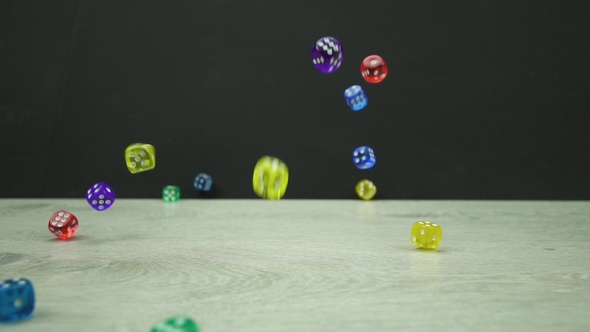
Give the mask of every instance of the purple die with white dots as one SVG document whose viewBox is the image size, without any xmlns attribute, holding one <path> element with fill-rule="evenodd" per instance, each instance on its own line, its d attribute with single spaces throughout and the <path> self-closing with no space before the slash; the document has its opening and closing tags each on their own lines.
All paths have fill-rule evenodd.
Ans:
<svg viewBox="0 0 590 332">
<path fill-rule="evenodd" d="M 106 210 L 111 207 L 115 200 L 115 194 L 111 187 L 107 184 L 103 182 L 99 182 L 95 184 L 87 191 L 86 198 L 91 207 L 98 211 L 102 211 Z"/>
<path fill-rule="evenodd" d="M 335 72 L 340 68 L 344 59 L 344 54 L 341 43 L 339 41 L 332 37 L 327 36 L 319 39 L 313 47 L 311 57 L 316 69 L 323 73 L 328 74 Z"/>
</svg>

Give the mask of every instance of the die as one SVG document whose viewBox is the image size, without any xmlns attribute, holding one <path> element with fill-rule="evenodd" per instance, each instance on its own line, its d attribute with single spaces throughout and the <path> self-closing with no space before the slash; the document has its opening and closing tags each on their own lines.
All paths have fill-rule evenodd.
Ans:
<svg viewBox="0 0 590 332">
<path fill-rule="evenodd" d="M 33 312 L 35 305 L 35 293 L 32 283 L 27 279 L 22 278 L 20 279 L 8 279 L 0 282 L 0 322 L 14 322 L 30 318 Z"/>
<path fill-rule="evenodd" d="M 353 161 L 355 165 L 358 169 L 369 169 L 373 167 L 376 163 L 376 158 L 373 149 L 367 146 L 361 146 L 354 150 L 353 155 Z"/>
<path fill-rule="evenodd" d="M 361 86 L 357 85 L 353 85 L 345 90 L 344 95 L 346 101 L 349 107 L 354 111 L 359 111 L 366 107 L 368 103 L 368 99 L 366 95 Z"/>
<path fill-rule="evenodd" d="M 211 176 L 208 175 L 203 173 L 200 173 L 195 177 L 193 185 L 196 190 L 203 192 L 209 192 L 211 189 L 213 181 Z"/>
<path fill-rule="evenodd" d="M 340 67 L 344 59 L 344 54 L 341 43 L 339 41 L 332 37 L 327 36 L 319 39 L 312 49 L 311 58 L 316 69 L 323 73 L 328 74 L 336 72 Z"/>
<path fill-rule="evenodd" d="M 115 194 L 111 187 L 107 184 L 103 182 L 98 182 L 91 187 L 87 192 L 86 198 L 91 207 L 98 211 L 104 211 L 111 207 L 115 200 Z"/>
<path fill-rule="evenodd" d="M 129 171 L 133 174 L 148 171 L 154 169 L 156 164 L 155 155 L 155 149 L 153 145 L 140 143 L 136 143 L 128 146 L 125 151 L 125 155 L 126 165 Z"/>
<path fill-rule="evenodd" d="M 192 319 L 188 317 L 181 316 L 177 317 L 173 317 L 165 320 L 152 328 L 151 332 L 199 332 L 199 328 L 196 322 Z"/>
<path fill-rule="evenodd" d="M 65 210 L 61 210 L 54 213 L 51 217 L 49 221 L 48 226 L 49 231 L 57 237 L 62 240 L 68 240 L 72 238 L 76 233 L 78 229 L 79 225 L 79 221 L 73 214 Z"/>
<path fill-rule="evenodd" d="M 361 73 L 363 77 L 367 82 L 375 84 L 383 81 L 387 77 L 388 71 L 388 67 L 386 63 L 383 58 L 377 55 L 370 55 L 363 60 L 360 67 Z"/>
<path fill-rule="evenodd" d="M 264 156 L 259 159 L 255 166 L 253 174 L 253 189 L 256 194 L 263 199 L 278 200 L 282 198 L 286 192 L 289 174 L 287 165 L 278 158 L 270 156 Z"/>
<path fill-rule="evenodd" d="M 174 186 L 168 185 L 163 188 L 163 198 L 164 202 L 176 202 L 180 200 L 180 189 L 178 186 Z"/>
<path fill-rule="evenodd" d="M 440 225 L 426 221 L 419 221 L 413 224 L 411 231 L 411 240 L 413 244 L 420 248 L 429 249 L 436 249 L 442 241 L 442 229 Z"/>
<path fill-rule="evenodd" d="M 358 182 L 355 188 L 356 194 L 357 192 L 358 197 L 364 200 L 370 200 L 376 195 L 377 189 L 373 182 L 367 179 L 365 179 Z"/>
</svg>

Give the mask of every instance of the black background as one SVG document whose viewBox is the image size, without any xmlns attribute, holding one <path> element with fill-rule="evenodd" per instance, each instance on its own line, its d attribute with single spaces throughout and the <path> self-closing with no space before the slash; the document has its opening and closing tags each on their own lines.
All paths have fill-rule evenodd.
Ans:
<svg viewBox="0 0 590 332">
<path fill-rule="evenodd" d="M 143 0 L 80 0 L 44 1 L 0 0 L 0 99 L 1 197 L 80 197 L 96 181 L 108 182 L 120 197 L 160 197 L 163 185 L 180 185 L 184 197 L 200 197 L 192 188 L 192 180 L 199 171 L 213 175 L 216 198 L 255 198 L 251 186 L 253 166 L 261 155 L 274 155 L 288 163 L 291 178 L 285 198 L 354 198 L 354 185 L 364 177 L 375 181 L 380 199 L 589 199 L 589 84 L 590 76 L 589 17 L 588 1 L 474 1 L 442 1 L 180 0 L 159 1 Z M 317 38 L 333 35 L 344 44 L 345 62 L 339 71 L 328 76 L 314 69 L 309 55 Z M 125 167 L 123 149 L 135 142 L 153 143 L 157 151 L 157 165 L 154 171 L 131 175 Z M 363 58 L 372 54 L 382 55 L 389 64 L 390 74 L 380 85 L 365 84 L 358 67 Z M 362 84 L 369 97 L 369 106 L 361 112 L 350 111 L 343 98 L 343 90 L 352 84 Z M 361 144 L 374 147 L 378 164 L 371 170 L 357 170 L 352 163 L 352 151 Z"/>
</svg>

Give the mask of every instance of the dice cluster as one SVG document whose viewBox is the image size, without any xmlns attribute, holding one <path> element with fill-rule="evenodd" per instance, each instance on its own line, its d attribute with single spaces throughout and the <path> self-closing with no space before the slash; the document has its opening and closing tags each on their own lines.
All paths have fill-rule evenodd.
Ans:
<svg viewBox="0 0 590 332">
<path fill-rule="evenodd" d="M 0 283 L 0 322 L 13 322 L 31 317 L 35 304 L 35 293 L 32 283 L 27 279 L 6 279 Z M 289 171 L 284 161 L 272 156 L 264 156 L 259 159 L 254 168 L 252 184 L 255 194 L 264 199 L 279 200 L 284 196 L 288 185 Z M 312 50 L 312 61 L 316 69 L 325 74 L 333 74 L 343 65 L 344 53 L 341 42 L 332 37 L 323 37 L 316 42 Z M 130 173 L 135 174 L 152 170 L 156 167 L 156 151 L 153 145 L 142 143 L 135 143 L 128 146 L 125 151 L 125 162 Z M 424 249 L 436 249 L 442 240 L 442 228 L 437 224 L 426 221 L 419 221 L 414 224 L 410 233 L 411 242 L 418 247 Z M 49 231 L 61 240 L 70 240 L 78 232 L 79 220 L 72 212 L 61 210 L 54 213 L 50 218 L 48 224 Z M 95 211 L 106 211 L 114 204 L 116 196 L 112 187 L 102 181 L 91 186 L 86 193 L 86 201 Z M 365 81 L 372 84 L 380 83 L 387 77 L 388 68 L 383 58 L 377 55 L 369 55 L 361 62 L 360 71 Z M 170 318 L 153 327 L 152 332 L 177 331 L 198 332 L 199 328 L 196 322 L 189 317 L 179 316 Z M 345 89 L 344 96 L 347 104 L 355 113 L 364 109 L 368 106 L 368 98 L 362 87 L 357 84 Z M 371 169 L 376 163 L 375 153 L 370 146 L 360 146 L 353 151 L 353 163 L 360 170 Z M 363 179 L 357 183 L 355 190 L 360 199 L 369 200 L 375 196 L 377 188 L 369 179 Z M 206 194 L 211 192 L 213 183 L 212 176 L 200 172 L 194 179 L 193 186 L 197 191 Z M 179 186 L 168 185 L 163 188 L 162 195 L 163 202 L 177 202 L 181 199 Z"/>
<path fill-rule="evenodd" d="M 344 53 L 342 45 L 338 40 L 333 37 L 321 37 L 316 43 L 312 49 L 312 53 L 311 57 L 316 69 L 325 74 L 330 74 L 336 72 L 342 65 L 344 58 Z M 361 63 L 360 68 L 360 72 L 365 81 L 372 84 L 376 84 L 381 82 L 388 76 L 388 66 L 381 56 L 377 55 L 368 55 Z M 368 104 L 368 96 L 360 85 L 356 84 L 345 89 L 344 93 L 344 97 L 347 104 L 353 111 L 357 112 L 366 108 Z M 372 168 L 376 163 L 376 159 L 375 154 L 372 148 L 368 146 L 360 146 L 353 151 L 353 163 L 358 169 L 363 170 Z M 370 200 L 376 195 L 377 189 L 373 182 L 367 179 L 363 179 L 357 183 L 355 190 L 359 198 L 366 200 Z"/>
</svg>

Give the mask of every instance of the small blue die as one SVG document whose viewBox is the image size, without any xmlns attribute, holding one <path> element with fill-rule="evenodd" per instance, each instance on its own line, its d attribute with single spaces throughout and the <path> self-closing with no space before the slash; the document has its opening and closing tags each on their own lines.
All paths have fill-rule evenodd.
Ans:
<svg viewBox="0 0 590 332">
<path fill-rule="evenodd" d="M 211 188 L 213 182 L 212 177 L 208 175 L 203 173 L 199 173 L 195 178 L 194 183 L 194 188 L 199 191 L 206 192 L 210 192 Z"/>
<path fill-rule="evenodd" d="M 345 90 L 344 95 L 346 101 L 350 108 L 354 111 L 359 111 L 366 107 L 368 103 L 368 99 L 362 88 L 358 85 L 353 85 Z"/>
<path fill-rule="evenodd" d="M 29 280 L 20 278 L 22 279 L 9 279 L 5 280 L 0 283 L 0 322 L 13 322 L 29 318 L 32 314 L 35 304 L 35 296 L 33 286 Z"/>
<path fill-rule="evenodd" d="M 353 155 L 353 161 L 357 168 L 362 169 L 369 169 L 374 166 L 376 162 L 376 158 L 373 149 L 367 146 L 361 146 L 354 150 Z"/>
</svg>

